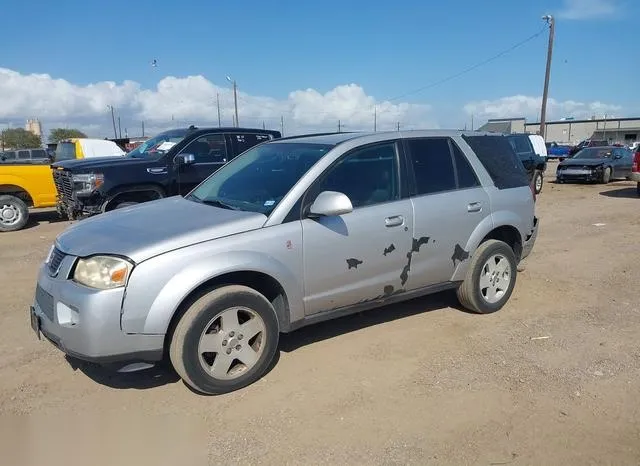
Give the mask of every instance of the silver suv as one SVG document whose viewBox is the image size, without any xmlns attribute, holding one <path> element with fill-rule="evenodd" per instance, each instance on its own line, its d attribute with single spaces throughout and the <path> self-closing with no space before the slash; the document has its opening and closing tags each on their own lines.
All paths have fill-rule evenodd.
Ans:
<svg viewBox="0 0 640 466">
<path fill-rule="evenodd" d="M 201 393 L 216 394 L 232 391 L 253 383 L 265 373 L 277 350 L 280 333 L 338 316 L 454 288 L 463 307 L 479 313 L 495 312 L 505 305 L 514 289 L 518 263 L 532 251 L 539 225 L 534 213 L 535 197 L 523 168 L 505 136 L 478 132 L 440 131 L 413 131 L 382 133 L 345 133 L 286 138 L 256 145 L 214 173 L 185 197 L 172 197 L 118 210 L 80 222 L 60 234 L 40 270 L 31 317 L 32 328 L 70 356 L 99 363 L 117 363 L 119 371 L 140 369 L 167 358 L 185 382 Z"/>
</svg>

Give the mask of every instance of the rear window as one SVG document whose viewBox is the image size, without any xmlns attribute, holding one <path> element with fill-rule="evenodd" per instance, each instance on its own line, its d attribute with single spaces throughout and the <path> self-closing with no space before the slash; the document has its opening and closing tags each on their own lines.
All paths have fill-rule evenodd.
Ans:
<svg viewBox="0 0 640 466">
<path fill-rule="evenodd" d="M 16 152 L 12 151 L 8 151 L 4 152 L 0 152 L 0 161 L 11 161 L 16 160 L 17 157 Z"/>
<path fill-rule="evenodd" d="M 67 142 L 62 143 L 58 143 L 56 150 L 56 161 L 68 160 L 72 160 L 76 158 L 75 147 L 75 143 Z"/>
<path fill-rule="evenodd" d="M 502 136 L 494 136 L 486 135 L 472 136 L 462 135 L 463 139 L 469 145 L 491 177 L 495 186 L 499 189 L 506 189 L 527 186 L 529 185 L 528 177 L 524 168 L 506 137 Z"/>
</svg>

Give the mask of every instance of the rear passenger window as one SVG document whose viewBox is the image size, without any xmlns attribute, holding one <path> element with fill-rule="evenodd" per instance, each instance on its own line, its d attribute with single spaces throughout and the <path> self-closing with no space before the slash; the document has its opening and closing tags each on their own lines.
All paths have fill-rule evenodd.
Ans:
<svg viewBox="0 0 640 466">
<path fill-rule="evenodd" d="M 478 179 L 470 164 L 465 156 L 456 144 L 452 143 L 453 152 L 458 182 L 458 189 L 466 189 L 480 186 Z"/>
<path fill-rule="evenodd" d="M 30 153 L 28 150 L 20 150 L 22 151 L 18 151 L 18 159 L 23 160 L 28 160 L 31 158 Z"/>
<path fill-rule="evenodd" d="M 472 136 L 462 135 L 463 139 L 472 149 L 492 179 L 495 185 L 499 189 L 506 189 L 525 186 L 529 185 L 528 177 L 523 165 L 514 152 L 506 137 L 497 135 L 486 135 Z"/>
<path fill-rule="evenodd" d="M 446 138 L 425 138 L 423 139 L 408 139 L 406 142 L 408 147 L 415 176 L 416 190 L 416 195 L 423 195 L 452 190 L 456 189 L 456 181 L 448 139 Z"/>
<path fill-rule="evenodd" d="M 271 140 L 268 134 L 244 133 L 236 134 L 238 133 L 230 135 L 232 141 L 234 145 L 235 151 L 234 155 L 238 155 L 249 149 L 254 146 L 265 141 Z"/>
</svg>

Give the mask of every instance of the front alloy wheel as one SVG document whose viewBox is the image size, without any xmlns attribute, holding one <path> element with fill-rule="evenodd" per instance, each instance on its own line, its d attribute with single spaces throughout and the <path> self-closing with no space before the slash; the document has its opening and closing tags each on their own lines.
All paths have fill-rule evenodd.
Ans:
<svg viewBox="0 0 640 466">
<path fill-rule="evenodd" d="M 276 353 L 279 337 L 278 322 L 272 305 L 263 295 L 248 287 L 237 285 L 230 285 L 213 289 L 191 304 L 180 319 L 172 335 L 169 351 L 171 361 L 176 371 L 184 381 L 194 389 L 205 394 L 221 394 L 236 390 L 255 382 L 266 373 Z"/>
</svg>

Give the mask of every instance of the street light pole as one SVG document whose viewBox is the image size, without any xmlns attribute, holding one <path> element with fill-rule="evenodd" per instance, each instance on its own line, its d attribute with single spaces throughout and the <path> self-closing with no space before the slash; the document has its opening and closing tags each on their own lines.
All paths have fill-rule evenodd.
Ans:
<svg viewBox="0 0 640 466">
<path fill-rule="evenodd" d="M 549 24 L 549 36 L 547 56 L 544 86 L 541 109 L 540 126 L 540 134 L 544 139 L 546 130 L 546 112 L 548 93 L 551 66 L 553 47 L 553 43 L 555 31 L 555 21 L 552 15 L 546 15 L 541 18 Z"/>
<path fill-rule="evenodd" d="M 228 81 L 233 83 L 234 102 L 235 110 L 235 127 L 239 127 L 238 111 L 237 98 L 237 84 L 235 79 L 232 80 L 228 75 L 227 78 Z"/>
</svg>

